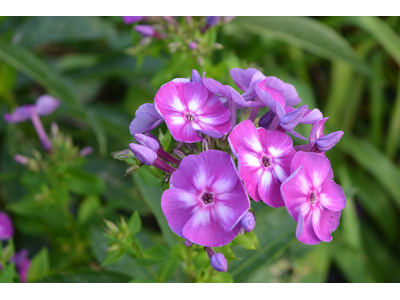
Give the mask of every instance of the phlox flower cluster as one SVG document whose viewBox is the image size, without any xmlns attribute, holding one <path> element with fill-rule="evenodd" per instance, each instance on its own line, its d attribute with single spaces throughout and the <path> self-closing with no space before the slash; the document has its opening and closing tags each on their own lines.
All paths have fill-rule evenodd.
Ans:
<svg viewBox="0 0 400 300">
<path fill-rule="evenodd" d="M 266 76 L 257 69 L 231 69 L 230 75 L 242 93 L 231 87 L 193 71 L 190 78 L 177 78 L 161 86 L 152 103 L 143 104 L 137 111 L 129 128 L 138 143 L 130 143 L 130 149 L 140 164 L 152 165 L 165 172 L 165 182 L 169 182 L 169 189 L 164 191 L 160 203 L 164 214 L 172 231 L 186 240 L 185 245 L 197 244 L 206 248 L 212 266 L 219 271 L 227 271 L 227 262 L 221 253 L 217 253 L 211 248 L 227 245 L 239 234 L 252 231 L 256 224 L 254 213 L 251 209 L 251 201 L 262 202 L 272 207 L 286 207 L 289 213 L 297 223 L 296 236 L 302 243 L 313 244 L 332 241 L 332 231 L 338 227 L 341 211 L 345 207 L 346 199 L 342 189 L 333 180 L 333 171 L 329 160 L 325 155 L 341 138 L 343 131 L 323 135 L 324 124 L 327 120 L 318 109 L 311 109 L 302 104 L 295 87 L 273 76 Z M 176 142 L 171 154 L 166 152 L 151 131 L 164 122 Z M 294 130 L 298 124 L 312 124 L 308 140 Z M 292 136 L 307 140 L 307 144 L 293 146 Z M 260 108 L 268 108 L 268 112 L 258 117 Z M 238 116 L 247 118 L 237 125 Z"/>
</svg>

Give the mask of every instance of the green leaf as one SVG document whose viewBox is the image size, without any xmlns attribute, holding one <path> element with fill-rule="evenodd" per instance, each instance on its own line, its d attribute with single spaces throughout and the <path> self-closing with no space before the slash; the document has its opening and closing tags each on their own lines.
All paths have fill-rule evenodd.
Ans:
<svg viewBox="0 0 400 300">
<path fill-rule="evenodd" d="M 57 274 L 52 275 L 41 279 L 35 282 L 42 283 L 125 283 L 129 282 L 131 278 L 129 276 L 114 272 L 107 271 L 103 271 L 99 272 L 87 269 L 81 269 L 83 270 L 78 270 L 65 273 Z"/>
<path fill-rule="evenodd" d="M 48 275 L 50 268 L 49 256 L 47 248 L 42 248 L 42 250 L 35 256 L 32 258 L 30 266 L 28 270 L 28 274 L 27 278 L 28 282 L 33 282 L 38 280 Z"/>
<path fill-rule="evenodd" d="M 233 243 L 241 246 L 248 250 L 257 250 L 259 247 L 259 243 L 255 234 L 253 233 L 255 232 L 249 232 L 251 233 L 246 233 L 243 235 L 240 234 L 232 241 Z"/>
<path fill-rule="evenodd" d="M 7 264 L 6 266 L 1 269 L 0 270 L 0 283 L 12 283 L 15 281 L 13 280 L 17 275 L 17 274 L 15 270 L 15 265 L 13 264 Z"/>
<path fill-rule="evenodd" d="M 154 215 L 161 230 L 163 236 L 167 244 L 171 247 L 177 242 L 177 236 L 172 232 L 164 215 L 161 208 L 161 202 L 162 190 L 159 183 L 157 187 L 150 187 L 146 185 L 141 177 L 138 173 L 134 173 L 133 178 L 145 202 L 148 206 Z"/>
<path fill-rule="evenodd" d="M 175 259 L 172 259 L 167 262 L 163 264 L 160 264 L 158 268 L 158 276 L 161 282 L 165 282 L 167 280 L 173 275 L 179 264 L 179 260 Z"/>
<path fill-rule="evenodd" d="M 357 57 L 350 45 L 342 36 L 329 27 L 316 20 L 306 17 L 239 17 L 229 26 L 235 29 L 231 31 L 240 31 L 242 27 L 250 33 L 257 34 L 261 36 L 278 40 L 311 52 L 319 56 L 332 60 L 340 60 L 349 63 L 359 72 L 369 75 L 371 72 L 369 68 L 361 59 Z"/>
<path fill-rule="evenodd" d="M 157 264 L 161 262 L 167 262 L 170 258 L 170 254 L 168 250 L 164 247 L 160 245 L 156 245 L 149 248 L 144 251 L 144 257 L 141 257 L 137 258 L 137 263 L 140 265 L 145 266 L 149 266 Z"/>
<path fill-rule="evenodd" d="M 73 17 L 58 16 L 58 17 L 47 16 L 43 17 L 31 17 L 15 30 L 12 42 L 27 47 L 35 47 L 49 43 L 62 42 L 68 42 L 89 41 L 103 39 L 110 39 L 117 34 L 109 24 L 99 17 L 81 17 L 77 16 Z"/>
<path fill-rule="evenodd" d="M 207 254 L 203 249 L 199 249 L 199 251 L 195 258 L 194 257 L 195 276 L 197 280 L 200 276 L 202 271 L 208 266 L 210 266 L 210 260 Z"/>
<path fill-rule="evenodd" d="M 140 231 L 141 227 L 141 220 L 138 212 L 136 210 L 132 215 L 128 223 L 128 229 L 130 234 L 133 235 Z"/>
<path fill-rule="evenodd" d="M 105 185 L 103 181 L 97 176 L 89 173 L 81 169 L 75 168 L 71 168 L 66 170 L 64 174 L 66 182 L 71 190 L 77 194 L 86 195 L 101 194 L 105 189 Z"/>
<path fill-rule="evenodd" d="M 375 179 L 375 180 L 381 184 L 393 198 L 398 206 L 400 208 L 400 173 L 387 157 L 385 156 L 372 145 L 365 141 L 354 136 L 351 136 L 349 132 L 343 135 L 341 140 L 337 145 L 338 148 L 352 157 L 355 161 L 372 175 Z"/>
<path fill-rule="evenodd" d="M 211 277 L 211 282 L 214 283 L 232 283 L 234 282 L 232 277 L 230 273 L 226 272 L 217 272 L 216 274 Z"/>
<path fill-rule="evenodd" d="M 83 225 L 87 223 L 94 215 L 96 215 L 101 207 L 101 203 L 99 197 L 96 195 L 90 195 L 83 200 L 78 209 L 77 217 L 78 219 L 78 224 Z"/>
<path fill-rule="evenodd" d="M 62 100 L 63 104 L 67 105 L 76 116 L 86 117 L 90 124 L 91 124 L 99 144 L 100 153 L 106 153 L 106 145 L 105 136 L 101 134 L 101 129 L 97 122 L 95 117 L 85 110 L 82 104 L 78 99 L 73 87 L 60 76 L 43 61 L 37 57 L 30 51 L 20 46 L 12 45 L 0 40 L 0 59 L 4 61 L 8 64 L 31 78 L 35 81 L 44 86 L 48 91 L 48 93 Z"/>
<path fill-rule="evenodd" d="M 161 179 L 156 177 L 153 173 L 150 168 L 152 166 L 144 165 L 140 167 L 137 172 L 146 185 L 150 187 L 160 187 L 161 183 Z"/>
<path fill-rule="evenodd" d="M 230 262 L 238 259 L 240 258 L 237 258 L 230 247 L 229 243 L 228 245 L 221 247 L 215 248 L 215 251 L 223 254 L 229 263 Z"/>
<path fill-rule="evenodd" d="M 371 34 L 381 45 L 396 61 L 400 66 L 400 39 L 397 33 L 390 28 L 383 20 L 378 17 L 372 16 L 356 16 L 347 18 L 354 24 L 357 25 Z"/>
<path fill-rule="evenodd" d="M 123 249 L 119 249 L 115 251 L 111 251 L 107 252 L 107 256 L 105 260 L 101 265 L 102 267 L 107 265 L 112 264 L 120 260 L 124 255 L 126 251 Z"/>
<path fill-rule="evenodd" d="M 391 114 L 388 133 L 386 141 L 386 152 L 389 157 L 389 158 L 393 159 L 396 153 L 396 150 L 398 146 L 400 137 L 400 76 L 398 77 L 397 86 L 396 97 L 394 106 Z"/>
</svg>

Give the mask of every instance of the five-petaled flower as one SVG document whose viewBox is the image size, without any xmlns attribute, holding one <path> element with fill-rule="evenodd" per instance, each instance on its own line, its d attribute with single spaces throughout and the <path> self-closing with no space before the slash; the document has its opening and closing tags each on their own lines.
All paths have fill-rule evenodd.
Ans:
<svg viewBox="0 0 400 300">
<path fill-rule="evenodd" d="M 233 161 L 230 155 L 222 151 L 211 150 L 195 155 L 190 155 L 183 159 L 178 169 L 171 175 L 170 188 L 163 193 L 161 201 L 162 209 L 172 231 L 193 243 L 209 247 L 218 247 L 226 245 L 235 238 L 241 229 L 240 222 L 242 218 L 250 208 L 250 201 L 238 175 Z"/>
<path fill-rule="evenodd" d="M 229 135 L 228 140 L 232 151 L 238 159 L 238 166 L 240 176 L 244 182 L 246 189 L 252 198 L 256 201 L 262 200 L 267 204 L 273 207 L 280 207 L 285 205 L 280 192 L 280 184 L 290 175 L 290 164 L 295 153 L 292 140 L 286 133 L 274 130 L 270 131 L 260 128 L 256 128 L 254 124 L 249 120 L 245 120 L 236 126 Z"/>
<path fill-rule="evenodd" d="M 345 207 L 346 203 L 345 195 L 341 187 L 332 180 L 333 174 L 330 162 L 325 156 L 315 153 L 298 152 L 294 157 L 291 164 L 291 175 L 282 183 L 281 190 L 287 209 L 297 223 L 296 236 L 299 241 L 308 244 L 317 244 L 321 241 L 328 242 L 332 240 L 331 232 L 338 228 L 341 211 Z"/>
<path fill-rule="evenodd" d="M 170 131 L 175 140 L 190 143 L 201 141 L 202 137 L 197 133 L 200 132 L 215 138 L 220 138 L 229 132 L 231 128 L 229 109 L 223 106 L 218 97 L 208 91 L 202 84 L 195 82 L 183 82 L 171 81 L 160 88 L 155 97 L 155 106 L 165 120 Z"/>
</svg>

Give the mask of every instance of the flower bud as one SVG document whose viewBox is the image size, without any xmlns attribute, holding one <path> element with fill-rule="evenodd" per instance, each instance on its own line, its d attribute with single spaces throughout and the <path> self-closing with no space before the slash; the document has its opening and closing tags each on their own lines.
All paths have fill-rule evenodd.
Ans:
<svg viewBox="0 0 400 300">
<path fill-rule="evenodd" d="M 116 159 L 123 161 L 130 158 L 134 158 L 134 156 L 131 150 L 127 149 L 124 150 L 111 153 L 111 154 L 115 160 Z"/>
<path fill-rule="evenodd" d="M 226 272 L 228 268 L 227 261 L 225 257 L 222 253 L 216 253 L 211 257 L 210 261 L 211 265 L 216 271 L 221 272 Z"/>
<path fill-rule="evenodd" d="M 151 149 L 156 152 L 160 149 L 160 145 L 158 141 L 151 137 L 140 133 L 135 133 L 134 136 L 137 142 L 142 145 L 146 147 Z"/>
<path fill-rule="evenodd" d="M 6 213 L 2 212 L 0 212 L 0 240 L 7 240 L 11 238 L 13 236 L 14 230 L 11 219 L 10 218 Z"/>
<path fill-rule="evenodd" d="M 299 123 L 306 112 L 308 107 L 306 106 L 308 105 L 303 105 L 298 108 L 288 113 L 283 117 L 280 120 L 280 124 L 283 129 L 287 131 L 294 129 Z"/>
<path fill-rule="evenodd" d="M 144 36 L 150 37 L 154 37 L 156 35 L 156 31 L 155 30 L 152 26 L 148 25 L 136 25 L 134 28 L 137 32 Z"/>
<path fill-rule="evenodd" d="M 194 244 L 190 241 L 189 240 L 185 240 L 185 244 L 184 242 L 185 246 L 189 247 L 193 245 Z"/>
<path fill-rule="evenodd" d="M 139 165 L 132 165 L 134 166 L 130 166 L 126 171 L 124 175 L 123 175 L 124 177 L 137 171 L 140 167 Z"/>
<path fill-rule="evenodd" d="M 130 146 L 129 147 L 132 152 L 141 163 L 148 165 L 153 165 L 157 158 L 157 153 L 153 150 L 144 146 L 132 143 L 128 145 Z"/>
<path fill-rule="evenodd" d="M 193 50 L 197 49 L 197 43 L 193 41 L 194 42 L 190 42 L 188 46 L 189 48 L 189 49 Z"/>
<path fill-rule="evenodd" d="M 252 212 L 247 212 L 243 217 L 240 222 L 240 226 L 247 232 L 251 232 L 254 229 L 256 222 L 254 215 Z"/>
<path fill-rule="evenodd" d="M 317 139 L 315 143 L 317 148 L 321 151 L 325 152 L 329 150 L 337 144 L 343 135 L 345 133 L 342 131 L 336 131 L 338 132 L 333 132 L 327 135 L 321 137 Z"/>
</svg>

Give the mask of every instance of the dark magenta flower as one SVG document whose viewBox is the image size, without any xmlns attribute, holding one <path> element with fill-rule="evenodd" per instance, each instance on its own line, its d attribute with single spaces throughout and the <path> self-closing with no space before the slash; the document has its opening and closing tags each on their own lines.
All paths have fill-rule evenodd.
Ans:
<svg viewBox="0 0 400 300">
<path fill-rule="evenodd" d="M 125 24 L 129 24 L 141 21 L 144 17 L 142 16 L 122 16 L 123 20 L 124 20 Z"/>
<path fill-rule="evenodd" d="M 9 123 L 19 123 L 30 119 L 32 122 L 38 135 L 42 145 L 45 150 L 51 150 L 51 142 L 48 137 L 44 129 L 39 116 L 44 116 L 49 114 L 56 110 L 60 104 L 60 100 L 58 100 L 48 95 L 44 95 L 39 97 L 35 104 L 28 105 L 24 105 L 16 108 L 12 114 L 8 113 L 4 114 L 4 120 Z"/>
<path fill-rule="evenodd" d="M 193 243 L 209 247 L 218 247 L 226 245 L 236 237 L 241 228 L 239 223 L 250 207 L 250 201 L 239 177 L 233 161 L 230 155 L 222 151 L 210 150 L 196 155 L 189 155 L 183 159 L 178 169 L 171 175 L 170 188 L 163 193 L 161 201 L 162 209 L 172 231 Z"/>
<path fill-rule="evenodd" d="M 290 163 L 295 153 L 292 140 L 288 135 L 280 131 L 268 131 L 261 127 L 256 129 L 255 125 L 249 120 L 245 120 L 236 126 L 229 135 L 228 140 L 232 151 L 238 159 L 238 166 L 240 176 L 244 182 L 246 189 L 252 198 L 257 202 L 261 199 L 267 204 L 273 207 L 279 207 L 285 205 L 280 192 L 280 185 L 290 174 Z"/>
<path fill-rule="evenodd" d="M 13 236 L 14 230 L 11 219 L 10 218 L 6 213 L 0 211 L 0 240 L 7 240 L 11 238 Z"/>
<path fill-rule="evenodd" d="M 298 152 L 293 158 L 290 169 L 292 174 L 282 183 L 281 192 L 287 208 L 293 218 L 297 223 L 296 236 L 299 241 L 308 244 L 317 244 L 321 241 L 330 242 L 332 239 L 331 233 L 338 228 L 341 211 L 345 206 L 346 202 L 345 194 L 340 186 L 333 181 L 333 174 L 330 162 L 325 156 L 315 153 Z"/>
<path fill-rule="evenodd" d="M 231 124 L 229 121 L 229 110 L 223 106 L 218 97 L 208 91 L 202 84 L 195 82 L 185 82 L 171 81 L 160 88 L 155 97 L 155 106 L 162 116 L 163 116 L 170 131 L 175 140 L 190 143 L 201 141 L 202 137 L 199 136 L 198 132 L 203 133 L 215 138 L 220 138 L 231 130 Z"/>
<path fill-rule="evenodd" d="M 27 282 L 27 278 L 28 272 L 30 265 L 30 261 L 28 258 L 28 251 L 27 249 L 23 249 L 19 252 L 15 253 L 10 262 L 14 262 L 16 270 L 19 275 L 21 283 L 25 283 Z"/>
</svg>

